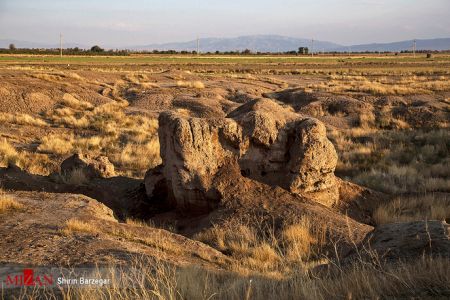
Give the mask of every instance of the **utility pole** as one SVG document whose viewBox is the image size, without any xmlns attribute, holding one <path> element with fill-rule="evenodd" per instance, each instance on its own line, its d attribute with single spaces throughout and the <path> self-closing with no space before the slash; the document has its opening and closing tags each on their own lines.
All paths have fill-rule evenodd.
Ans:
<svg viewBox="0 0 450 300">
<path fill-rule="evenodd" d="M 313 58 L 314 54 L 314 39 L 312 39 L 311 44 L 311 55 Z"/>
<path fill-rule="evenodd" d="M 413 44 L 413 53 L 414 59 L 416 56 L 416 43 L 417 45 L 416 39 L 414 39 Z"/>
<path fill-rule="evenodd" d="M 200 41 L 198 35 L 197 38 L 197 57 L 200 53 Z"/>
<path fill-rule="evenodd" d="M 63 55 L 62 42 L 63 36 L 61 32 L 60 35 L 60 55 L 61 59 Z"/>
</svg>

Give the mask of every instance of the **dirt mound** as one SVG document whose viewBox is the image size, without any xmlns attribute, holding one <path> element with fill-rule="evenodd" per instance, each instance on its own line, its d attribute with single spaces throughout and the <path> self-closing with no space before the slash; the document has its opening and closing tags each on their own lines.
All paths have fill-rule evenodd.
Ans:
<svg viewBox="0 0 450 300">
<path fill-rule="evenodd" d="M 450 117 L 449 105 L 440 100 L 438 96 L 422 95 L 414 95 L 416 96 L 402 97 L 398 102 L 389 97 L 380 100 L 381 103 L 386 103 L 390 109 L 391 114 L 394 118 L 402 120 L 414 128 L 431 128 L 448 126 L 448 121 Z"/>
<path fill-rule="evenodd" d="M 25 73 L 13 71 L 8 71 L 7 75 L 2 78 L 2 85 L 0 89 L 0 112 L 13 113 L 23 113 L 34 114 L 44 112 L 54 108 L 57 103 L 61 100 L 66 93 L 74 95 L 78 98 L 94 104 L 99 104 L 104 103 L 109 100 L 97 92 L 100 87 L 100 83 L 92 83 L 77 74 L 69 72 L 35 72 Z"/>
<path fill-rule="evenodd" d="M 23 205 L 23 209 L 16 211 L 6 211 L 0 219 L 1 248 L 0 261 L 4 263 L 11 263 L 31 265 L 47 265 L 70 266 L 98 264 L 125 264 L 129 262 L 135 257 L 145 256 L 154 257 L 178 265 L 194 264 L 212 268 L 222 267 L 229 259 L 217 251 L 203 244 L 172 233 L 165 230 L 153 228 L 140 224 L 128 224 L 118 223 L 110 209 L 94 200 L 84 196 L 73 194 L 54 194 L 34 192 L 17 192 L 6 194 Z"/>
<path fill-rule="evenodd" d="M 49 90 L 45 88 L 41 89 L 46 93 L 36 91 L 40 89 L 36 88 L 34 92 L 32 88 L 28 88 L 26 92 L 23 88 L 17 85 L 8 82 L 4 82 L 2 87 L 0 90 L 0 111 L 8 113 L 33 113 L 43 111 L 52 108 L 56 102 L 52 94 L 47 91 Z"/>
<path fill-rule="evenodd" d="M 292 89 L 275 93 L 267 94 L 267 96 L 292 106 L 299 113 L 317 118 L 327 124 L 340 128 L 350 128 L 356 126 L 373 126 L 385 128 L 401 128 L 406 126 L 414 128 L 431 127 L 444 127 L 450 117 L 448 109 L 448 105 L 442 97 L 437 95 L 383 96 L 355 95 L 353 97 L 338 95 L 322 92 L 305 92 L 304 89 Z M 366 120 L 369 124 L 363 124 Z"/>
<path fill-rule="evenodd" d="M 276 232 L 288 223 L 305 217 L 326 228 L 329 241 L 335 241 L 339 248 L 340 253 L 346 253 L 356 241 L 361 241 L 373 227 L 362 224 L 339 213 L 335 210 L 322 205 L 301 195 L 292 193 L 276 186 L 271 186 L 240 175 L 240 170 L 237 164 L 229 163 L 222 168 L 213 183 L 221 199 L 217 210 L 207 216 L 208 221 L 214 224 L 229 223 L 238 220 L 244 220 L 250 224 L 257 222 L 274 224 Z"/>
<path fill-rule="evenodd" d="M 373 106 L 369 103 L 346 96 L 338 96 L 325 93 L 318 93 L 306 92 L 302 89 L 293 89 L 271 94 L 269 96 L 278 100 L 291 106 L 299 113 L 317 118 L 323 122 L 330 125 L 341 128 L 349 128 L 358 123 L 359 116 L 364 113 L 369 113 L 373 111 Z"/>
<path fill-rule="evenodd" d="M 190 115 L 197 117 L 210 118 L 219 117 L 223 117 L 229 112 L 236 108 L 238 104 L 226 99 L 219 93 L 212 90 L 204 90 L 194 91 L 190 90 L 174 91 L 173 89 L 163 87 L 145 91 L 136 95 L 135 95 L 133 99 L 129 99 L 132 107 L 136 107 L 156 112 L 160 112 L 180 109 L 188 111 Z"/>
<path fill-rule="evenodd" d="M 375 223 L 372 217 L 374 211 L 381 205 L 388 202 L 391 197 L 383 193 L 369 189 L 341 179 L 337 177 L 337 184 L 339 192 L 339 200 L 332 205 L 333 210 L 335 210 L 359 222 L 373 226 Z"/>
<path fill-rule="evenodd" d="M 61 173 L 67 175 L 73 174 L 73 172 L 82 171 L 84 175 L 87 179 L 98 178 L 107 178 L 115 176 L 114 165 L 110 162 L 108 158 L 104 156 L 95 157 L 85 154 L 75 154 L 63 161 L 61 165 Z"/>
</svg>

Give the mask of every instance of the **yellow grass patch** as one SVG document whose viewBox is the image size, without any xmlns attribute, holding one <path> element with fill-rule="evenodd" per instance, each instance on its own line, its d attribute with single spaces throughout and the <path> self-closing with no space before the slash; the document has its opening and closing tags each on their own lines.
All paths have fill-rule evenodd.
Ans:
<svg viewBox="0 0 450 300">
<path fill-rule="evenodd" d="M 11 210 L 20 210 L 24 208 L 24 205 L 15 200 L 14 198 L 8 195 L 4 194 L 4 192 L 2 191 L 0 191 L 0 213 L 4 213 Z"/>
<path fill-rule="evenodd" d="M 19 160 L 20 157 L 19 154 L 13 146 L 5 139 L 1 140 L 0 141 L 0 162 L 1 166 L 5 167 L 9 164 L 11 163 L 16 164 Z"/>
<path fill-rule="evenodd" d="M 65 226 L 62 230 L 63 233 L 67 235 L 73 234 L 75 232 L 89 233 L 94 234 L 98 233 L 98 229 L 95 225 L 76 219 L 71 219 L 67 221 L 66 220 Z"/>
<path fill-rule="evenodd" d="M 28 125 L 42 127 L 48 126 L 48 124 L 43 120 L 37 117 L 34 117 L 30 115 L 26 114 L 13 114 L 0 112 L 0 123 L 11 123 L 21 125 Z"/>
<path fill-rule="evenodd" d="M 309 89 L 316 90 L 320 90 L 337 93 L 350 92 L 360 92 L 378 95 L 399 95 L 422 94 L 427 94 L 439 91 L 446 91 L 450 90 L 450 78 L 447 76 L 441 76 L 437 78 L 432 76 L 401 76 L 397 77 L 393 76 L 389 77 L 376 77 L 374 78 L 362 76 L 342 75 L 331 75 L 329 81 L 316 84 L 311 84 L 306 87 Z"/>
<path fill-rule="evenodd" d="M 177 86 L 181 87 L 185 87 L 192 88 L 201 89 L 205 88 L 205 86 L 203 82 L 199 81 L 183 81 L 179 80 L 178 82 L 177 80 Z"/>
<path fill-rule="evenodd" d="M 41 143 L 36 150 L 48 153 L 52 153 L 60 155 L 63 155 L 71 153 L 73 149 L 73 136 L 70 135 L 66 136 L 51 134 L 51 135 L 43 137 Z"/>
<path fill-rule="evenodd" d="M 88 110 L 93 109 L 93 105 L 90 103 L 86 101 L 79 100 L 76 98 L 71 94 L 65 93 L 60 103 L 71 108 L 78 110 Z"/>
</svg>

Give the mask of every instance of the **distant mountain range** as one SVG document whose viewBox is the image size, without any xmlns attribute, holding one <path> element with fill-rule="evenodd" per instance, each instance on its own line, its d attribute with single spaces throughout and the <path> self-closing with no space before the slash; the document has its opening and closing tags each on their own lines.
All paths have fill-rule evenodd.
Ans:
<svg viewBox="0 0 450 300">
<path fill-rule="evenodd" d="M 203 52 L 226 51 L 242 51 L 248 49 L 252 50 L 254 52 L 281 52 L 297 50 L 300 46 L 311 47 L 311 39 L 297 38 L 288 37 L 273 35 L 254 35 L 252 36 L 244 36 L 233 38 L 203 38 L 199 40 L 200 46 L 200 50 Z M 132 49 L 141 50 L 151 50 L 155 49 L 160 50 L 175 50 L 179 51 L 183 50 L 192 51 L 197 50 L 197 40 L 194 40 L 186 42 L 178 43 L 154 44 L 148 45 L 133 46 Z M 335 43 L 324 41 L 314 41 L 314 47 L 318 49 L 331 49 L 341 47 L 341 45 Z"/>
<path fill-rule="evenodd" d="M 413 46 L 414 40 L 407 40 L 405 41 L 396 42 L 388 43 L 377 43 L 356 45 L 336 48 L 335 50 L 340 52 L 345 51 L 365 52 L 366 51 L 381 51 L 399 52 L 403 50 L 412 50 Z M 445 50 L 450 50 L 450 38 L 439 38 L 435 39 L 430 39 L 416 40 L 416 50 L 438 50 L 440 51 Z"/>
<path fill-rule="evenodd" d="M 311 39 L 295 38 L 276 35 L 253 35 L 233 38 L 201 38 L 199 41 L 201 52 L 230 51 L 241 51 L 248 49 L 254 52 L 281 52 L 298 50 L 299 47 L 307 47 L 311 49 L 312 45 Z M 357 52 L 372 51 L 390 51 L 395 52 L 405 50 L 411 50 L 413 45 L 413 40 L 408 40 L 399 42 L 385 43 L 377 43 L 346 46 L 327 41 L 314 41 L 314 51 L 318 52 L 323 51 L 333 51 L 344 52 L 353 51 Z M 151 50 L 160 50 L 193 51 L 197 49 L 197 40 L 193 40 L 186 42 L 179 42 L 160 44 L 139 45 L 133 46 L 105 46 L 105 48 L 110 49 Z M 416 50 L 450 50 L 450 38 L 438 38 L 436 39 L 424 39 L 416 40 Z M 49 44 L 16 40 L 0 39 L 0 48 L 7 48 L 12 42 L 18 48 L 58 48 L 59 44 Z M 69 48 L 78 47 L 84 49 L 90 48 L 90 46 L 74 43 L 64 43 L 64 48 Z"/>
</svg>

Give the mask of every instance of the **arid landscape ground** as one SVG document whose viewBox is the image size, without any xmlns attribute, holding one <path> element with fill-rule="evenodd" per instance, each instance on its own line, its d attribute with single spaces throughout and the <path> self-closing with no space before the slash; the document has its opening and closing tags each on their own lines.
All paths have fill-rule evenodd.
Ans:
<svg viewBox="0 0 450 300">
<path fill-rule="evenodd" d="M 2 266 L 112 267 L 116 270 L 132 266 L 141 271 L 131 279 L 135 288 L 125 288 L 118 283 L 95 289 L 4 289 L 3 295 L 25 299 L 36 297 L 75 299 L 330 299 L 449 298 L 450 291 L 450 54 L 409 55 L 297 56 L 177 56 L 73 57 L 4 55 L 0 57 L 0 246 L 0 262 Z"/>
</svg>

